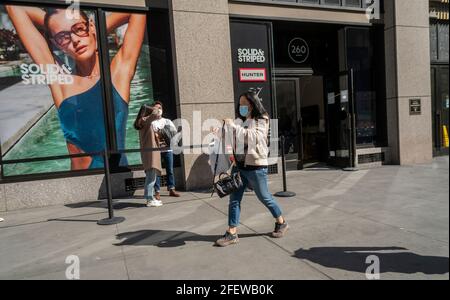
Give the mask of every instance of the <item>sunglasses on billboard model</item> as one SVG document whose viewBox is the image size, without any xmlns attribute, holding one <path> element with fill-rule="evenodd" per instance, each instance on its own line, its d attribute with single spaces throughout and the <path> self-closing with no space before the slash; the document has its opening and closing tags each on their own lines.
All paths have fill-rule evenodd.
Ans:
<svg viewBox="0 0 450 300">
<path fill-rule="evenodd" d="M 72 26 L 70 31 L 62 31 L 56 34 L 52 37 L 50 39 L 56 44 L 61 47 L 67 47 L 72 41 L 72 34 L 76 34 L 74 35 L 81 37 L 85 37 L 89 36 L 89 22 L 87 21 L 82 21 L 84 22 L 80 22 L 73 25 Z"/>
</svg>

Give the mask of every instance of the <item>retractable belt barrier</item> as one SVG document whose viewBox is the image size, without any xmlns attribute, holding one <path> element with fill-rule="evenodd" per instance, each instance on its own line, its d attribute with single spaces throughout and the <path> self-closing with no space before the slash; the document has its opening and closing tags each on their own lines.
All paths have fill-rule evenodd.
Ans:
<svg viewBox="0 0 450 300">
<path fill-rule="evenodd" d="M 161 148 L 148 148 L 128 150 L 121 150 L 113 151 L 106 149 L 104 151 L 86 154 L 64 155 L 59 156 L 47 157 L 24 159 L 4 160 L 1 162 L 3 165 L 12 164 L 32 162 L 55 160 L 83 157 L 92 156 L 103 156 L 104 162 L 104 169 L 108 208 L 108 218 L 102 219 L 97 222 L 98 225 L 111 225 L 120 223 L 124 221 L 125 217 L 115 217 L 112 198 L 110 165 L 109 160 L 111 155 L 118 154 L 152 152 L 168 152 L 173 149 L 169 147 L 165 147 Z M 282 170 L 283 176 L 283 192 L 276 193 L 275 195 L 281 197 L 292 197 L 296 193 L 288 192 L 286 186 L 286 174 L 284 148 L 284 136 L 281 137 L 282 160 L 283 166 Z M 177 149 L 191 149 L 209 147 L 209 143 L 208 145 L 194 145 L 177 147 Z"/>
<path fill-rule="evenodd" d="M 282 161 L 282 169 L 283 187 L 283 191 L 278 192 L 274 194 L 277 197 L 292 197 L 296 196 L 296 193 L 288 191 L 287 188 L 286 168 L 285 151 L 285 137 L 283 136 L 281 136 L 280 143 L 281 141 Z"/>
</svg>

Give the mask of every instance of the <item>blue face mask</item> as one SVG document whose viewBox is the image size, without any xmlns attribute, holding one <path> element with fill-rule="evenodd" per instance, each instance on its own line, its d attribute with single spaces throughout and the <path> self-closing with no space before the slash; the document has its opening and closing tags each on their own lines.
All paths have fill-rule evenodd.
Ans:
<svg viewBox="0 0 450 300">
<path fill-rule="evenodd" d="M 239 108 L 239 112 L 242 117 L 247 117 L 249 112 L 249 110 L 248 106 L 240 106 Z"/>
</svg>

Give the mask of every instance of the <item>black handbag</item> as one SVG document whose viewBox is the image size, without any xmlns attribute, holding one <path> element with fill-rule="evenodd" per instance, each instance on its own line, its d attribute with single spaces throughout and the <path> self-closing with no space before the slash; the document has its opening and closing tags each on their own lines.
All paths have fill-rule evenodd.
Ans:
<svg viewBox="0 0 450 300">
<path fill-rule="evenodd" d="M 231 174 L 223 172 L 219 175 L 219 178 L 217 182 L 214 182 L 216 175 L 217 168 L 219 159 L 219 153 L 217 153 L 214 170 L 213 181 L 213 191 L 211 196 L 216 192 L 219 197 L 223 198 L 231 194 L 241 188 L 243 184 L 239 171 L 233 172 L 234 168 L 232 168 Z M 225 135 L 225 123 L 222 127 L 222 139 Z M 232 147 L 233 151 L 234 156 L 234 147 Z M 221 138 L 220 142 L 221 144 L 222 140 Z M 218 149 L 221 149 L 220 145 Z"/>
<path fill-rule="evenodd" d="M 231 175 L 227 173 L 221 173 L 217 182 L 214 183 L 214 189 L 217 194 L 220 198 L 223 198 L 231 194 L 241 188 L 243 184 L 239 172 L 235 172 L 231 174 Z"/>
<path fill-rule="evenodd" d="M 177 134 L 177 132 L 173 130 L 169 123 L 163 127 L 163 128 L 159 130 L 159 132 L 166 145 L 169 147 L 171 146 L 171 142 L 173 137 Z"/>
</svg>

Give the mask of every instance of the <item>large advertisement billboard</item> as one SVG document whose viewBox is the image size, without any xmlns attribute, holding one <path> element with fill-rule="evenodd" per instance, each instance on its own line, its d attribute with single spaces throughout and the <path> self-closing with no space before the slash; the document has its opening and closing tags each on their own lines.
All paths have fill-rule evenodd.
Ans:
<svg viewBox="0 0 450 300">
<path fill-rule="evenodd" d="M 113 109 L 115 124 L 106 124 L 104 92 L 105 82 L 101 75 L 99 27 L 94 10 L 77 10 L 47 7 L 9 5 L 0 5 L 0 137 L 2 161 L 82 154 L 87 156 L 35 162 L 4 164 L 2 170 L 4 177 L 8 176 L 77 170 L 99 169 L 103 167 L 103 158 L 99 153 L 105 150 L 108 127 L 114 129 L 118 149 L 139 149 L 139 141 L 132 124 L 141 104 L 153 102 L 149 48 L 146 33 L 146 15 L 139 13 L 126 13 L 116 12 L 106 13 L 106 23 L 112 92 L 110 105 Z M 139 155 L 123 155 L 119 158 L 122 166 L 141 164 Z"/>
</svg>

